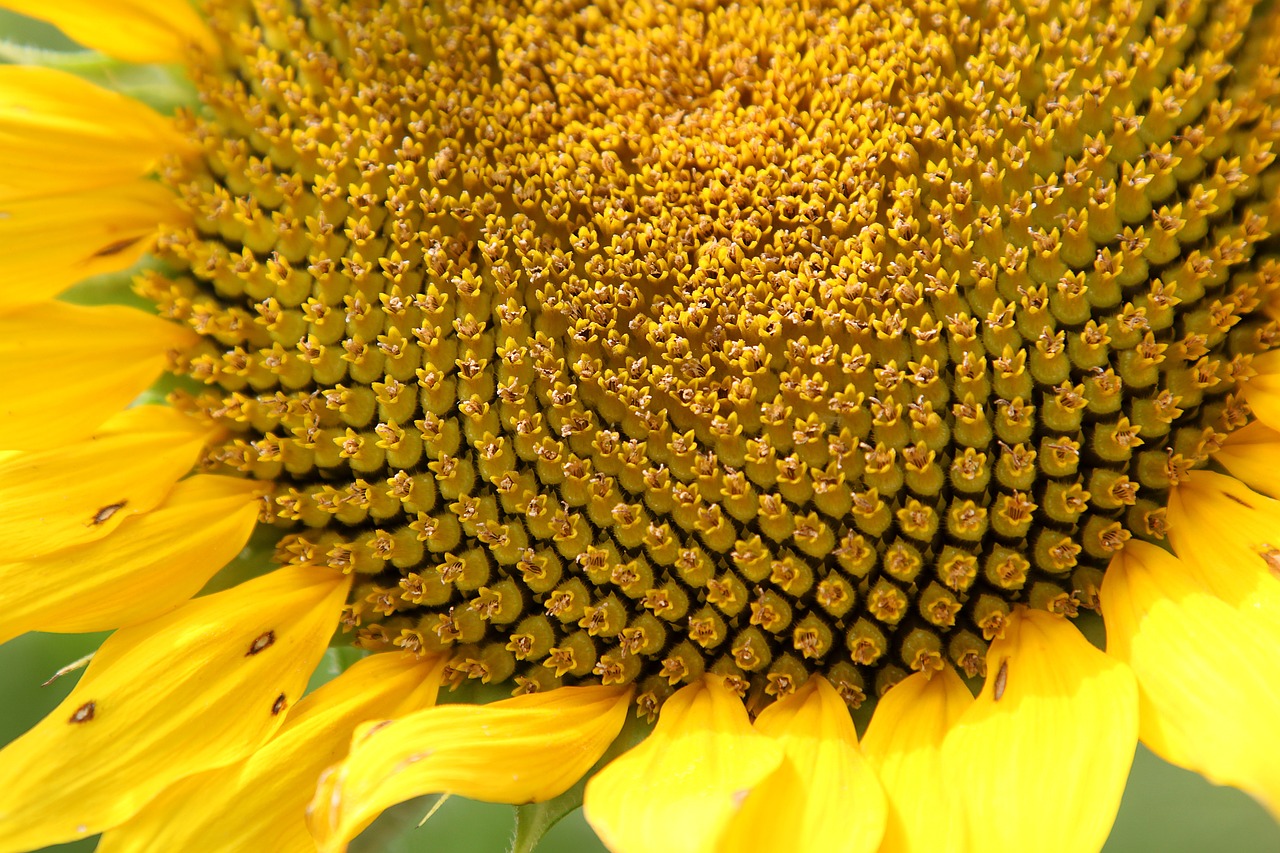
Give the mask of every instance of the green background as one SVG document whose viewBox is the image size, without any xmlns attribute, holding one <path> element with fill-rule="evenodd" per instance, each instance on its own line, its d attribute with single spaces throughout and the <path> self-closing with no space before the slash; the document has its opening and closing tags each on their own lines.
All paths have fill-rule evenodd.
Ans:
<svg viewBox="0 0 1280 853">
<path fill-rule="evenodd" d="M 1166 764 L 1140 747 L 1106 853 L 1200 853 L 1215 850 L 1237 853 L 1272 853 L 1280 849 L 1280 829 L 1257 803 L 1239 791 L 1214 786 L 1198 776 Z M 501 853 L 507 849 L 513 830 L 513 809 L 450 797 L 421 830 L 415 826 L 432 806 L 429 800 L 412 801 L 390 810 L 351 846 L 358 853 L 408 853 L 426 849 L 474 853 Z M 67 695 L 80 673 L 69 675 L 46 687 L 41 686 L 56 670 L 94 650 L 105 635 L 77 636 L 30 634 L 0 646 L 0 743 L 6 743 L 23 733 Z M 539 848 L 540 853 L 592 853 L 603 850 L 578 811 L 550 831 Z M 56 31 L 0 11 L 0 39 L 60 48 L 68 44 Z M 49 849 L 64 851 L 91 851 L 92 840 Z M 1223 725 L 1231 725 L 1231 708 L 1223 708 Z M 1038 846 L 1029 838 L 1028 850 Z"/>
</svg>

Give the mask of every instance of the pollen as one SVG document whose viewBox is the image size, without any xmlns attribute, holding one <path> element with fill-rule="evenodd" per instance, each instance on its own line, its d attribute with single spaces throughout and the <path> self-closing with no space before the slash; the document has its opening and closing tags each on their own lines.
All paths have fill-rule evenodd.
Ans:
<svg viewBox="0 0 1280 853">
<path fill-rule="evenodd" d="M 202 105 L 179 119 L 202 156 L 170 164 L 163 175 L 194 223 L 165 233 L 139 290 L 204 338 L 180 367 L 194 382 L 172 401 L 227 428 L 207 466 L 274 484 L 263 518 L 284 530 L 276 555 L 285 563 L 329 565 L 357 576 L 344 621 L 359 645 L 450 656 L 450 679 L 505 683 L 518 693 L 575 683 L 636 684 L 639 706 L 651 714 L 676 687 L 714 671 L 763 704 L 821 673 L 855 706 L 915 671 L 985 672 L 987 648 L 1017 603 L 1072 616 L 1095 603 L 1102 571 L 1129 539 L 1162 539 L 1168 490 L 1250 417 L 1241 393 L 1253 358 L 1278 341 L 1280 28 L 1274 15 L 1257 24 L 1247 3 L 1088 6 L 1080 3 L 536 3 L 299 2 L 212 3 L 211 22 L 227 52 L 195 70 Z"/>
</svg>

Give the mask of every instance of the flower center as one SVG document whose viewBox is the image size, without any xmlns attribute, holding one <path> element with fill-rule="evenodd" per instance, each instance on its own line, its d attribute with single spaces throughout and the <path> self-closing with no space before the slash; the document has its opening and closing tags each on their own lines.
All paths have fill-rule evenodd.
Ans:
<svg viewBox="0 0 1280 853">
<path fill-rule="evenodd" d="M 182 274 L 143 283 L 164 309 L 209 336 L 188 372 L 209 386 L 183 403 L 231 427 L 214 464 L 277 484 L 269 518 L 290 529 L 277 548 L 280 560 L 342 567 L 359 575 L 346 619 L 365 646 L 452 653 L 455 673 L 539 690 L 569 682 L 639 683 L 650 706 L 706 669 L 733 676 L 741 690 L 776 697 L 821 672 L 855 705 L 907 675 L 952 663 L 974 676 L 1014 603 L 1066 613 L 1093 606 L 1104 568 L 1129 537 L 1163 538 L 1167 489 L 1250 417 L 1239 393 L 1254 354 L 1274 346 L 1277 327 L 1261 309 L 1280 284 L 1267 219 L 1275 220 L 1274 109 L 1280 82 L 1252 74 L 1260 59 L 1241 36 L 1250 20 L 1234 3 L 1187 5 L 1155 19 L 1141 3 L 1098 13 L 1072 6 L 943 5 L 636 3 L 305 3 L 297 14 L 262 3 L 213 4 L 231 65 L 198 73 L 204 106 L 189 124 L 205 155 L 166 176 L 196 215 L 196 226 L 163 239 L 161 253 Z"/>
</svg>

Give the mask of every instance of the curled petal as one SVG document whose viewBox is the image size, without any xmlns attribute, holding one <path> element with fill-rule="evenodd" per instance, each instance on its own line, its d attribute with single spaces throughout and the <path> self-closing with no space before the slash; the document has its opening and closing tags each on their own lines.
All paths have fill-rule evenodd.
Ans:
<svg viewBox="0 0 1280 853">
<path fill-rule="evenodd" d="M 572 786 L 597 761 L 621 729 L 632 696 L 629 687 L 569 687 L 514 698 L 482 706 L 451 705 L 432 708 L 395 719 L 363 725 L 356 732 L 347 759 L 324 772 L 308 812 L 308 821 L 320 849 L 338 852 L 387 807 L 427 793 L 452 793 L 480 800 L 520 804 L 554 798 Z"/>
</svg>

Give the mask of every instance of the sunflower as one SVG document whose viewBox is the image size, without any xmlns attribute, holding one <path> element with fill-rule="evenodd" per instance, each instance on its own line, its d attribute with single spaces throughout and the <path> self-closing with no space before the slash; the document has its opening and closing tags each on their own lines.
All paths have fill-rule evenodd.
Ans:
<svg viewBox="0 0 1280 853">
<path fill-rule="evenodd" d="M 431 792 L 516 804 L 583 799 L 588 821 L 613 851 L 794 850 L 1097 850 L 1108 835 L 1137 744 L 1280 810 L 1280 302 L 1280 13 L 1271 2 L 616 2 L 172 0 L 1 2 L 102 53 L 98 67 L 159 66 L 187 81 L 194 100 L 168 116 L 55 60 L 0 67 L 0 448 L 0 642 L 27 631 L 113 631 L 63 704 L 0 753 L 0 851 L 24 850 L 101 833 L 100 850 L 341 850 L 386 807 Z M 199 594 L 257 530 L 273 531 L 274 568 L 221 591 Z M 332 643 L 361 650 L 355 665 L 309 694 L 307 680 Z M 85 305 L 102 277 L 129 268 L 137 300 Z M 1089 610 L 1102 612 L 1105 651 L 1080 633 Z M 445 689 L 506 699 L 436 704 Z"/>
</svg>

